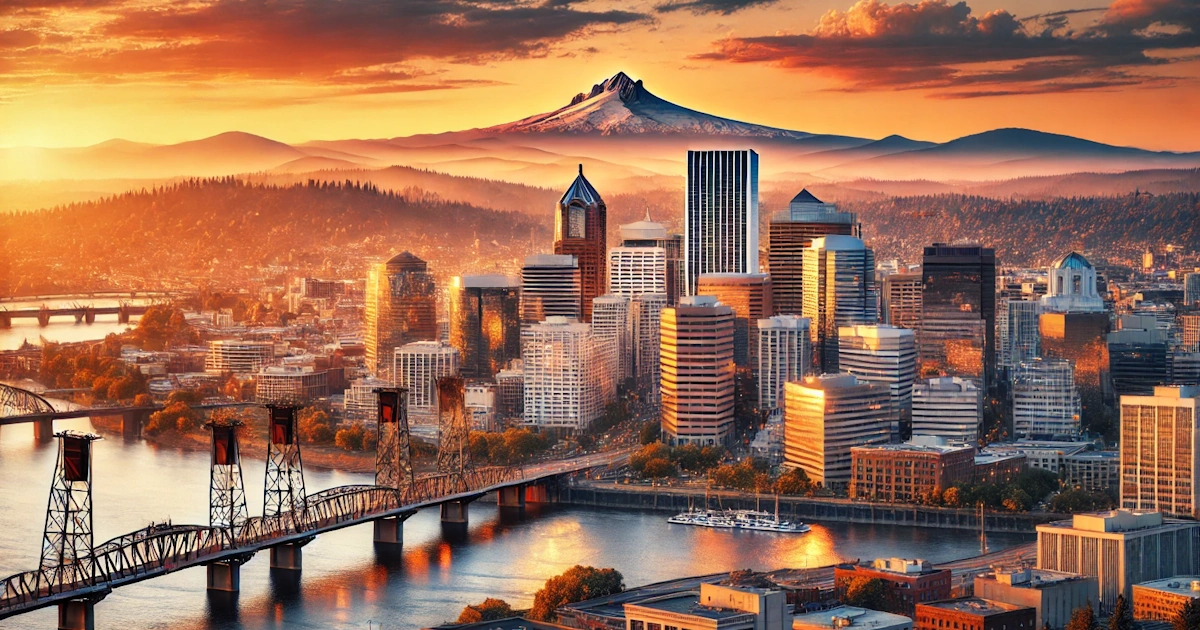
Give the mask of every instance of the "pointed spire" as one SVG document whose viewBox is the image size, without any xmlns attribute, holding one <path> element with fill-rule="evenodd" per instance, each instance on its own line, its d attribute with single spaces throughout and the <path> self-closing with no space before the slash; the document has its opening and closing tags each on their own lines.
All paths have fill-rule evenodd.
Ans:
<svg viewBox="0 0 1200 630">
<path fill-rule="evenodd" d="M 578 172 L 579 176 L 582 176 L 583 174 L 583 166 L 581 162 L 579 165 L 578 163 Z"/>
<path fill-rule="evenodd" d="M 645 219 L 643 219 L 647 222 L 652 222 L 651 216 L 649 210 L 647 206 L 645 213 Z"/>
</svg>

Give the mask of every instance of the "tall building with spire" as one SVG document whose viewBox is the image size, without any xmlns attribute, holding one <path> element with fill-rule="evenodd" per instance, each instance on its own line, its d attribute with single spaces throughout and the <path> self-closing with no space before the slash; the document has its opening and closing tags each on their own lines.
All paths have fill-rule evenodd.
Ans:
<svg viewBox="0 0 1200 630">
<path fill-rule="evenodd" d="M 582 165 L 579 165 L 579 174 L 557 204 L 555 219 L 555 233 L 554 254 L 559 255 L 571 255 L 576 257 L 580 271 L 581 291 L 581 308 L 584 321 L 591 321 L 592 303 L 594 298 L 607 292 L 606 205 L 596 190 L 584 176 Z"/>
<path fill-rule="evenodd" d="M 787 210 L 772 216 L 769 226 L 769 237 L 768 268 L 773 284 L 773 300 L 776 312 L 784 314 L 800 314 L 803 308 L 803 252 L 811 243 L 814 238 L 830 235 L 846 235 L 862 239 L 861 224 L 854 213 L 838 211 L 836 205 L 823 202 L 804 189 L 792 199 Z"/>
<path fill-rule="evenodd" d="M 408 252 L 401 252 L 385 262 L 374 265 L 368 271 L 365 297 L 364 334 L 366 366 L 371 373 L 390 379 L 394 349 L 416 341 L 436 340 L 438 336 L 435 283 L 432 275 L 428 272 L 426 262 Z"/>
</svg>

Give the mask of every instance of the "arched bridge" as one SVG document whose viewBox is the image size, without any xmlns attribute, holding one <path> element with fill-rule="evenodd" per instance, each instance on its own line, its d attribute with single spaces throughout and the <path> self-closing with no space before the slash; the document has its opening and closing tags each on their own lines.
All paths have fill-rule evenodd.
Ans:
<svg viewBox="0 0 1200 630">
<path fill-rule="evenodd" d="M 55 413 L 55 409 L 51 403 L 41 396 L 33 392 L 6 384 L 0 383 L 0 417 L 46 414 Z"/>
</svg>

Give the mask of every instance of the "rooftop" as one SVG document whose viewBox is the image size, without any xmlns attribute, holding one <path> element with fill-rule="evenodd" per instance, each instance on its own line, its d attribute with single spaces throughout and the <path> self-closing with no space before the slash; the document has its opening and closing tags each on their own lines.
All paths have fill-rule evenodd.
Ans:
<svg viewBox="0 0 1200 630">
<path fill-rule="evenodd" d="M 794 204 L 801 203 L 807 203 L 820 204 L 824 203 L 806 189 L 803 189 L 789 202 Z"/>
<path fill-rule="evenodd" d="M 1150 589 L 1193 598 L 1200 598 L 1200 575 L 1184 575 L 1144 582 L 1135 585 L 1135 587 Z"/>
<path fill-rule="evenodd" d="M 851 451 L 877 451 L 898 452 L 925 453 L 941 455 L 955 452 L 968 451 L 974 451 L 974 447 L 965 445 L 931 444 L 925 444 L 910 442 L 906 443 L 853 447 Z"/>
<path fill-rule="evenodd" d="M 907 617 L 890 613 L 843 605 L 831 609 L 802 614 L 793 615 L 793 626 L 837 629 L 848 628 L 886 628 L 904 624 L 911 625 L 912 620 Z"/>
<path fill-rule="evenodd" d="M 575 256 L 566 254 L 561 255 L 551 254 L 537 254 L 526 257 L 525 262 L 526 267 L 548 266 L 557 267 L 575 267 L 579 264 Z"/>
<path fill-rule="evenodd" d="M 1200 523 L 1192 521 L 1164 520 L 1162 512 L 1140 511 L 1133 511 L 1122 509 L 1115 510 L 1075 514 L 1071 520 L 1058 521 L 1038 526 L 1039 531 L 1044 527 L 1062 528 L 1103 533 L 1118 533 L 1144 531 L 1172 527 L 1200 527 Z"/>
<path fill-rule="evenodd" d="M 720 621 L 755 614 L 739 610 L 712 608 L 706 607 L 699 604 L 700 593 L 696 591 L 685 591 L 638 601 L 626 604 L 626 608 L 632 606 L 680 614 L 685 614 L 704 619 Z"/>
<path fill-rule="evenodd" d="M 559 201 L 559 205 L 568 205 L 572 202 L 581 202 L 585 205 L 589 205 L 593 204 L 600 205 L 604 203 L 596 190 L 584 176 L 582 164 L 578 166 L 578 175 Z"/>
<path fill-rule="evenodd" d="M 822 237 L 813 239 L 811 243 L 811 248 L 816 249 L 823 249 L 829 251 L 853 251 L 867 249 L 862 240 L 852 236 L 842 235 L 829 235 Z"/>
<path fill-rule="evenodd" d="M 929 607 L 960 612 L 980 616 L 987 616 L 1029 608 L 1027 607 L 974 597 L 964 598 L 925 603 L 918 605 Z"/>
<path fill-rule="evenodd" d="M 495 274 L 479 275 L 463 276 L 456 278 L 456 285 L 465 288 L 512 288 L 520 286 L 520 282 L 516 279 L 505 275 Z"/>
<path fill-rule="evenodd" d="M 668 233 L 665 225 L 651 220 L 648 209 L 644 220 L 619 226 L 621 236 L 623 240 L 659 240 L 668 238 Z"/>
<path fill-rule="evenodd" d="M 777 315 L 769 318 L 756 320 L 758 329 L 776 329 L 780 328 L 789 329 L 809 329 L 811 325 L 811 320 L 805 317 L 801 317 L 797 315 Z"/>
<path fill-rule="evenodd" d="M 1052 265 L 1052 269 L 1060 269 L 1064 268 L 1073 269 L 1092 269 L 1093 267 L 1086 259 L 1086 258 L 1077 252 L 1072 251 L 1059 259 Z"/>
<path fill-rule="evenodd" d="M 1001 568 L 986 574 L 979 575 L 978 579 L 992 580 L 1006 584 L 1017 588 L 1040 589 L 1068 582 L 1092 579 L 1078 574 L 1041 569 L 1025 567 L 1021 568 L 1005 569 Z"/>
</svg>

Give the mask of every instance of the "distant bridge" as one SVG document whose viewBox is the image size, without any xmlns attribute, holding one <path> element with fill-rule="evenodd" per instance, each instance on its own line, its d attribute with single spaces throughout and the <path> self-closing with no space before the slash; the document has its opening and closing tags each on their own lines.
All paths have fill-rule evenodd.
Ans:
<svg viewBox="0 0 1200 630">
<path fill-rule="evenodd" d="M 8 310 L 0 306 L 0 328 L 7 328 L 11 327 L 13 320 L 21 318 L 36 319 L 41 327 L 48 326 L 52 317 L 69 316 L 73 317 L 76 323 L 83 323 L 90 324 L 94 323 L 97 315 L 117 315 L 119 324 L 129 323 L 131 316 L 144 314 L 149 307 L 145 305 L 123 304 L 118 306 L 106 307 L 98 307 L 90 305 L 74 304 L 70 306 L 51 308 L 43 305 L 39 308 L 33 309 Z"/>
</svg>

